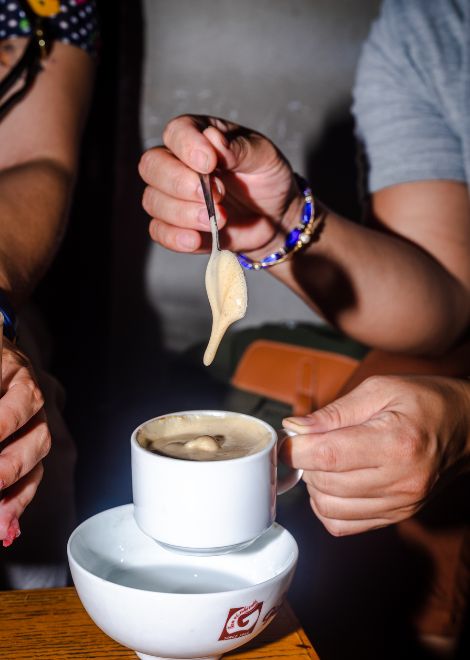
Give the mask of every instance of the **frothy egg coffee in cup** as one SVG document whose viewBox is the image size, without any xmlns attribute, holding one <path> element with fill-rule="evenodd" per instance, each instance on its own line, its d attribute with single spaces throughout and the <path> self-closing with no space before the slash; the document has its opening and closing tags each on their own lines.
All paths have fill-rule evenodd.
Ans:
<svg viewBox="0 0 470 660">
<path fill-rule="evenodd" d="M 277 432 L 268 424 L 251 416 L 238 413 L 209 411 L 187 411 L 161 416 L 144 423 L 133 432 L 131 440 L 132 476 L 135 519 L 141 530 L 161 544 L 178 551 L 194 554 L 218 554 L 232 551 L 252 542 L 267 530 L 275 521 L 276 495 L 286 491 L 299 481 L 301 474 L 298 470 L 289 470 L 282 480 L 277 478 L 277 454 L 284 431 Z"/>
<path fill-rule="evenodd" d="M 247 417 L 229 416 L 213 416 L 193 414 L 194 415 L 168 416 L 148 422 L 139 431 L 137 435 L 138 442 L 145 448 L 155 453 L 185 460 L 202 461 L 217 461 L 238 458 L 256 453 L 267 446 L 271 437 L 271 432 L 256 420 Z"/>
</svg>

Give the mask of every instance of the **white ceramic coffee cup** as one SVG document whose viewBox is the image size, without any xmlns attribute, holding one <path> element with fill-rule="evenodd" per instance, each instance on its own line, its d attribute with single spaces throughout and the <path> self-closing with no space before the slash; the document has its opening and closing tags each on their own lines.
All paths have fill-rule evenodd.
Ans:
<svg viewBox="0 0 470 660">
<path fill-rule="evenodd" d="M 248 415 L 224 411 L 200 410 L 179 412 L 161 416 L 143 423 L 131 435 L 132 482 L 135 520 L 142 531 L 160 543 L 178 551 L 196 554 L 218 554 L 234 550 L 250 543 L 266 531 L 275 522 L 276 496 L 292 488 L 300 479 L 301 471 L 289 469 L 281 480 L 277 478 L 277 452 L 287 433 L 283 431 L 276 432 L 269 424 Z M 138 438 L 139 431 L 147 424 L 156 420 L 190 415 L 244 418 L 264 427 L 268 433 L 269 440 L 266 446 L 256 453 L 237 458 L 213 461 L 195 461 L 178 459 L 151 452 L 140 445 Z"/>
</svg>

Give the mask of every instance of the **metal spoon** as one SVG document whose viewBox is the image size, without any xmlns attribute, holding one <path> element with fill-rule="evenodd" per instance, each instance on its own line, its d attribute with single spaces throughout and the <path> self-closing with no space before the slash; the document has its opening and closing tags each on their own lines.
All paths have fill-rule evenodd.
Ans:
<svg viewBox="0 0 470 660">
<path fill-rule="evenodd" d="M 211 226 L 213 241 L 213 250 L 215 243 L 215 248 L 220 251 L 220 247 L 219 236 L 214 204 L 211 187 L 210 176 L 209 174 L 199 174 L 204 197 L 208 213 Z"/>
</svg>

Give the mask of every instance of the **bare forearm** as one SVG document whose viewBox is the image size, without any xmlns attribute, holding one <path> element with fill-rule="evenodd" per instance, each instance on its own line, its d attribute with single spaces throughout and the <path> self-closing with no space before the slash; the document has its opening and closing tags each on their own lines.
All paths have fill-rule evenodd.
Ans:
<svg viewBox="0 0 470 660">
<path fill-rule="evenodd" d="M 55 254 L 63 234 L 72 184 L 72 174 L 55 161 L 46 159 L 33 161 L 4 170 L 0 174 L 0 289 L 7 292 L 13 304 L 18 305 L 27 297 L 43 274 Z"/>
<path fill-rule="evenodd" d="M 0 288 L 6 291 L 14 305 L 20 304 L 29 294 L 48 266 L 54 256 L 63 234 L 76 168 L 81 136 L 91 93 L 94 66 L 90 57 L 79 49 L 62 43 L 55 43 L 49 57 L 44 63 L 31 90 L 0 123 L 0 246 Z M 19 53 L 22 47 L 21 39 L 11 41 Z"/>
<path fill-rule="evenodd" d="M 427 253 L 406 240 L 355 224 L 327 211 L 317 240 L 291 260 L 270 269 L 270 273 L 285 283 L 314 309 L 347 334 L 369 345 L 387 350 L 416 353 L 438 353 L 448 348 L 459 336 L 467 325 L 469 317 L 469 297 L 463 286 Z M 298 208 L 290 211 L 298 214 Z"/>
</svg>

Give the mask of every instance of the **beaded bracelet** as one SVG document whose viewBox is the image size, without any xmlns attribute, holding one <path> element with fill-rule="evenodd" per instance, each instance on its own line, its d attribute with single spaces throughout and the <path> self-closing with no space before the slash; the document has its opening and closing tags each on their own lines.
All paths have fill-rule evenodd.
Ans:
<svg viewBox="0 0 470 660">
<path fill-rule="evenodd" d="M 259 261 L 255 261 L 240 252 L 237 255 L 239 262 L 243 267 L 249 270 L 260 270 L 268 268 L 281 263 L 306 246 L 311 242 L 317 220 L 313 195 L 308 183 L 304 179 L 295 174 L 299 187 L 302 191 L 305 200 L 302 212 L 302 218 L 299 224 L 292 230 L 288 233 L 283 247 Z"/>
</svg>

